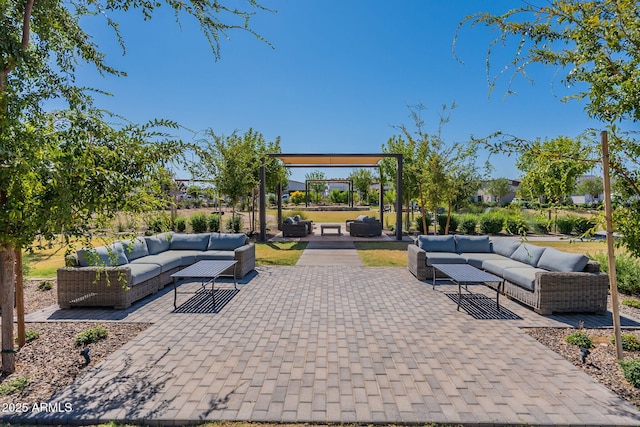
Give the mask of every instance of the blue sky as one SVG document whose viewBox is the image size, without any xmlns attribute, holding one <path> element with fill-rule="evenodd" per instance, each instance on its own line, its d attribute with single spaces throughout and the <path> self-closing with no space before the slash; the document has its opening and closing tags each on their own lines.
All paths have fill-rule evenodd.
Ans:
<svg viewBox="0 0 640 427">
<path fill-rule="evenodd" d="M 535 86 L 518 77 L 512 87 L 519 95 L 504 97 L 509 78 L 505 75 L 489 98 L 485 66 L 487 48 L 494 35 L 482 27 L 464 27 L 460 33 L 456 53 L 463 63 L 453 58 L 452 44 L 458 24 L 467 15 L 480 11 L 503 12 L 520 2 L 495 0 L 399 0 L 266 0 L 261 3 L 277 12 L 258 11 L 251 21 L 254 29 L 270 42 L 271 46 L 242 31 L 228 32 L 229 40 L 222 40 L 221 58 L 217 61 L 195 22 L 184 19 L 179 27 L 169 11 L 164 11 L 145 23 L 137 13 L 128 12 L 121 18 L 121 30 L 128 48 L 124 57 L 114 38 L 101 21 L 89 21 L 86 29 L 106 53 L 109 63 L 129 73 L 126 78 L 101 78 L 88 71 L 79 74 L 83 83 L 111 92 L 112 98 L 98 98 L 98 104 L 137 123 L 156 118 L 171 119 L 198 133 L 179 132 L 187 142 L 209 127 L 221 135 L 252 128 L 271 140 L 280 136 L 284 153 L 377 153 L 392 135 L 400 133 L 394 126 L 403 125 L 414 129 L 408 105 L 424 104 L 425 131 L 432 133 L 437 129 L 441 105 L 455 102 L 457 106 L 442 133 L 448 143 L 469 141 L 470 135 L 485 136 L 499 130 L 529 139 L 574 136 L 598 124 L 587 119 L 583 103 L 559 101 L 567 92 L 561 81 L 562 73 L 539 66 L 529 70 L 536 82 Z M 514 157 L 493 156 L 494 177 L 518 178 Z M 511 59 L 515 45 L 504 48 L 495 47 L 492 61 L 495 73 Z M 347 177 L 349 169 L 324 169 L 328 178 Z M 301 180 L 313 169 L 293 169 L 292 179 Z M 179 178 L 190 178 L 186 172 L 178 171 Z M 486 159 L 484 153 L 479 160 L 480 168 Z"/>
</svg>

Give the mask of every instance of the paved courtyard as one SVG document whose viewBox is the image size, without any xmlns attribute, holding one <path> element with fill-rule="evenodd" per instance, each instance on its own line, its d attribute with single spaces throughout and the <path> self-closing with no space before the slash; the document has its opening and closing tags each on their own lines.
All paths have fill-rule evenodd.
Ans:
<svg viewBox="0 0 640 427">
<path fill-rule="evenodd" d="M 610 315 L 540 316 L 514 302 L 501 297 L 502 306 L 516 316 L 511 318 L 476 319 L 463 310 L 456 312 L 456 304 L 447 294 L 458 290 L 444 281 L 433 290 L 430 284 L 416 280 L 405 268 L 383 268 L 348 266 L 297 266 L 289 267 L 259 267 L 255 273 L 242 280 L 238 291 L 218 313 L 174 313 L 172 286 L 126 310 L 45 310 L 29 316 L 28 321 L 90 319 L 108 321 L 153 322 L 153 325 L 52 400 L 72 406 L 72 411 L 21 419 L 5 417 L 5 421 L 55 423 L 140 422 L 158 424 L 181 424 L 212 420 L 242 420 L 288 422 L 400 423 L 463 423 L 467 425 L 521 424 L 542 425 L 640 425 L 640 412 L 519 329 L 526 326 L 572 326 L 583 320 L 587 326 L 611 324 Z M 178 296 L 179 309 L 196 296 L 182 291 Z M 470 291 L 496 298 L 485 286 L 470 286 Z M 199 283 L 184 283 L 179 291 L 197 290 Z M 640 326 L 634 319 L 624 319 L 625 325 Z"/>
</svg>

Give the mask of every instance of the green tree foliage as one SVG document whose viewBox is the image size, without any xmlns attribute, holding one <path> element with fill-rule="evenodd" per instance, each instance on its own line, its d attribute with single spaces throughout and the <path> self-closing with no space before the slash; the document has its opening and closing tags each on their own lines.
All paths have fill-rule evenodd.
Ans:
<svg viewBox="0 0 640 427">
<path fill-rule="evenodd" d="M 182 148 L 171 142 L 171 134 L 177 124 L 159 120 L 141 126 L 129 123 L 96 108 L 91 95 L 102 90 L 85 88 L 77 80 L 77 69 L 88 72 L 92 69 L 105 76 L 124 76 L 123 72 L 112 67 L 82 25 L 103 18 L 106 26 L 111 27 L 124 52 L 124 41 L 118 31 L 117 13 L 139 11 L 144 19 L 151 19 L 158 8 L 165 3 L 174 10 L 178 23 L 182 18 L 197 19 L 215 55 L 219 56 L 221 36 L 236 28 L 256 35 L 249 25 L 253 11 L 262 7 L 254 0 L 231 6 L 213 0 L 138 2 L 129 0 L 64 2 L 57 0 L 41 2 L 28 0 L 20 2 L 2 2 L 3 17 L 0 21 L 0 202 L 0 309 L 2 313 L 2 368 L 6 373 L 14 371 L 13 338 L 13 313 L 15 278 L 15 250 L 32 245 L 36 236 L 45 239 L 57 236 L 84 235 L 111 218 L 117 210 L 145 210 L 155 203 L 152 197 L 162 193 L 156 177 L 169 159 L 176 159 Z M 46 106 L 59 105 L 62 111 L 48 111 Z"/>
<path fill-rule="evenodd" d="M 497 178 L 489 181 L 486 185 L 485 190 L 488 194 L 492 196 L 499 202 L 506 196 L 508 195 L 511 190 L 511 187 L 507 178 Z"/>
<path fill-rule="evenodd" d="M 313 203 L 319 203 L 323 197 L 324 193 L 328 188 L 328 184 L 325 182 L 309 182 L 309 189 L 311 193 Z M 326 180 L 326 175 L 322 171 L 316 170 L 306 174 L 304 178 L 308 181 L 319 180 L 319 181 Z"/>
<path fill-rule="evenodd" d="M 360 168 L 352 171 L 348 178 L 353 180 L 353 185 L 356 190 L 360 195 L 361 201 L 368 201 L 368 196 L 370 192 L 370 188 L 373 182 L 373 175 L 370 169 Z"/>
<path fill-rule="evenodd" d="M 533 199 L 543 197 L 550 203 L 559 204 L 572 194 L 576 187 L 578 178 L 592 168 L 592 164 L 583 160 L 589 156 L 590 147 L 579 138 L 558 137 L 551 140 L 542 141 L 538 140 L 531 144 L 520 156 L 516 165 L 524 173 L 519 190 L 529 198 Z"/>
<path fill-rule="evenodd" d="M 604 193 L 603 183 L 602 179 L 598 178 L 591 178 L 582 180 L 577 186 L 576 189 L 576 193 L 580 195 L 590 195 L 594 197 L 597 197 Z"/>
</svg>

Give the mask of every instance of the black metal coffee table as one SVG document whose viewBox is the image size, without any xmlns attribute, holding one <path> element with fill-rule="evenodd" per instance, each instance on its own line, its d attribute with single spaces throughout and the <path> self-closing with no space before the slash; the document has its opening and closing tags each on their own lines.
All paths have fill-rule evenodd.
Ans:
<svg viewBox="0 0 640 427">
<path fill-rule="evenodd" d="M 430 265 L 434 268 L 433 281 L 433 287 L 435 290 L 436 278 L 436 270 L 438 270 L 445 274 L 449 279 L 458 285 L 458 305 L 457 310 L 459 311 L 461 299 L 461 288 L 463 284 L 468 291 L 467 285 L 470 284 L 497 283 L 496 292 L 496 301 L 497 309 L 500 310 L 499 301 L 499 297 L 501 286 L 503 287 L 504 281 L 502 278 L 489 273 L 467 264 L 434 264 Z"/>
<path fill-rule="evenodd" d="M 174 309 L 177 309 L 177 280 L 184 278 L 197 278 L 202 279 L 201 285 L 204 290 L 207 284 L 211 283 L 211 292 L 214 309 L 216 304 L 215 299 L 215 281 L 220 275 L 233 266 L 234 289 L 237 290 L 236 271 L 237 260 L 203 260 L 172 274 L 174 291 Z"/>
</svg>

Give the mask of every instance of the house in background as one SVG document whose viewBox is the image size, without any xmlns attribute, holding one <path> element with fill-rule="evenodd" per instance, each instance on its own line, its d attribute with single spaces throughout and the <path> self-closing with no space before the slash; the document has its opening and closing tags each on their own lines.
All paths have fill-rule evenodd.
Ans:
<svg viewBox="0 0 640 427">
<path fill-rule="evenodd" d="M 516 191 L 520 184 L 520 180 L 509 179 L 509 186 L 510 190 L 508 194 L 499 200 L 494 196 L 488 193 L 487 188 L 490 181 L 483 181 L 482 186 L 478 191 L 476 196 L 474 198 L 474 202 L 480 203 L 484 202 L 485 203 L 498 202 L 507 203 L 511 203 L 514 199 L 516 195 Z"/>
</svg>

